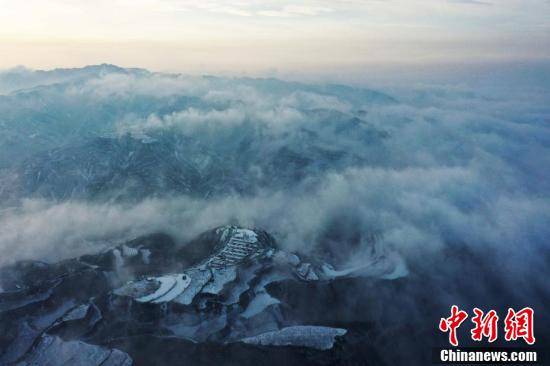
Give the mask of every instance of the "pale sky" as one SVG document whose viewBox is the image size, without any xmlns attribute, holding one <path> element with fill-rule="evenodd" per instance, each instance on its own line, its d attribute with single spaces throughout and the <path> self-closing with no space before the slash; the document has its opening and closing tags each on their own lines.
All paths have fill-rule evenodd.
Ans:
<svg viewBox="0 0 550 366">
<path fill-rule="evenodd" d="M 224 0 L 210 1 L 170 0 L 0 0 L 0 69 L 20 65 L 36 68 L 70 67 L 107 62 L 125 66 L 143 67 L 158 71 L 244 73 L 286 71 L 302 72 L 361 68 L 371 65 L 428 65 L 432 63 L 457 63 L 535 60 L 550 60 L 550 0 L 315 0 L 289 1 Z"/>
</svg>

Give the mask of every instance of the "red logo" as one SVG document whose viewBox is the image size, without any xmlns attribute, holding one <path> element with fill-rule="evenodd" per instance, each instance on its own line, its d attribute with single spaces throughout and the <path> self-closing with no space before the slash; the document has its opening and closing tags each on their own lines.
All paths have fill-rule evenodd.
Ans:
<svg viewBox="0 0 550 366">
<path fill-rule="evenodd" d="M 450 344 L 454 346 L 458 346 L 458 341 L 456 333 L 457 328 L 467 319 L 468 315 L 467 313 L 461 310 L 459 311 L 457 306 L 453 305 L 451 309 L 451 316 L 447 318 L 441 318 L 439 325 L 439 329 L 443 332 L 449 332 L 449 340 Z"/>
<path fill-rule="evenodd" d="M 471 330 L 472 339 L 475 341 L 481 341 L 483 337 L 487 337 L 490 343 L 494 342 L 498 336 L 498 330 L 497 325 L 499 318 L 495 310 L 490 310 L 485 317 L 483 311 L 477 308 L 474 308 L 475 315 L 472 319 L 472 321 L 475 325 L 475 328 Z"/>
<path fill-rule="evenodd" d="M 517 340 L 518 338 L 522 338 L 530 345 L 534 344 L 535 340 L 533 327 L 534 317 L 534 309 L 527 307 L 517 312 L 510 308 L 505 319 L 505 337 L 506 341 Z"/>
<path fill-rule="evenodd" d="M 505 341 L 515 341 L 521 337 L 527 344 L 532 345 L 535 343 L 534 330 L 534 309 L 527 307 L 517 311 L 510 308 L 504 321 Z M 495 310 L 491 310 L 485 314 L 480 308 L 473 308 L 474 315 L 471 320 L 474 324 L 474 328 L 470 330 L 471 338 L 475 341 L 482 341 L 484 337 L 491 343 L 498 339 L 498 325 L 499 317 Z M 459 310 L 458 306 L 454 305 L 451 308 L 451 315 L 447 318 L 441 318 L 439 324 L 440 331 L 449 333 L 449 341 L 451 345 L 458 346 L 457 330 L 464 321 L 469 317 L 465 311 Z"/>
</svg>

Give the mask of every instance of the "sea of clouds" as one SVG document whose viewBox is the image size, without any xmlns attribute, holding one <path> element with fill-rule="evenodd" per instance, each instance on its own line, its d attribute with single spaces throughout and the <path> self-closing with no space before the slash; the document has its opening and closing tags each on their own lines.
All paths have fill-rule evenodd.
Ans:
<svg viewBox="0 0 550 366">
<path fill-rule="evenodd" d="M 542 300 L 549 295 L 545 279 L 548 273 L 550 226 L 550 122 L 549 91 L 543 88 L 496 90 L 487 87 L 482 91 L 464 85 L 415 85 L 385 89 L 390 99 L 372 104 L 368 98 L 353 98 L 349 89 L 266 80 L 217 78 L 147 73 L 129 74 L 105 72 L 90 76 L 64 75 L 61 83 L 47 82 L 48 86 L 40 86 L 41 79 L 27 69 L 28 76 L 37 78 L 28 88 L 39 97 L 20 102 L 27 91 L 11 91 L 3 81 L 4 99 L 19 100 L 18 104 L 4 103 L 0 115 L 18 115 L 13 109 L 25 103 L 27 110 L 56 109 L 84 105 L 89 125 L 94 108 L 107 104 L 117 106 L 110 120 L 98 121 L 97 135 L 146 137 L 160 131 L 183 134 L 212 147 L 226 143 L 234 131 L 255 131 L 262 136 L 263 151 L 274 151 L 285 145 L 300 152 L 308 141 L 296 137 L 305 129 L 319 131 L 317 143 L 328 149 L 355 153 L 365 159 L 320 171 L 285 187 L 257 187 L 253 194 L 229 194 L 207 198 L 180 195 L 167 197 L 145 197 L 135 202 L 117 202 L 85 200 L 53 200 L 46 197 L 20 197 L 15 204 L 3 205 L 0 215 L 0 263 L 5 264 L 21 259 L 57 260 L 100 250 L 137 236 L 160 231 L 169 233 L 182 242 L 208 229 L 229 223 L 262 228 L 273 234 L 284 249 L 308 253 L 332 231 L 338 232 L 332 245 L 346 247 L 348 241 L 360 241 L 350 251 L 349 263 L 356 263 L 372 253 L 371 233 L 377 233 L 378 253 L 398 252 L 413 274 L 440 271 L 442 277 L 463 275 L 472 279 L 492 275 L 487 281 L 504 283 L 517 289 L 514 294 Z M 326 111 L 341 116 L 357 117 L 367 122 L 370 129 L 385 133 L 375 144 L 357 137 L 335 133 L 334 126 L 328 126 Z M 137 99 L 151 101 L 152 109 L 133 110 L 126 106 Z M 185 96 L 191 105 L 168 108 L 164 105 Z M 0 122 L 0 128 L 10 131 L 13 120 Z M 262 175 L 262 165 L 254 167 Z M 432 278 L 437 284 L 437 272 Z"/>
</svg>

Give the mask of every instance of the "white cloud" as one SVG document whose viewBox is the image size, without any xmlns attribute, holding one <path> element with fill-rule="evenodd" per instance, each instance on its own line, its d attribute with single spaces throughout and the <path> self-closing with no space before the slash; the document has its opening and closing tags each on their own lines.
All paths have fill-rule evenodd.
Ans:
<svg viewBox="0 0 550 366">
<path fill-rule="evenodd" d="M 308 16 L 315 16 L 320 15 L 326 13 L 330 13 L 335 10 L 327 7 L 304 6 L 294 5 L 287 5 L 279 9 L 275 9 L 261 10 L 257 12 L 259 15 L 271 17 L 285 17 Z"/>
<path fill-rule="evenodd" d="M 167 232 L 184 241 L 205 230 L 231 222 L 261 227 L 274 234 L 284 248 L 309 252 L 327 237 L 327 231 L 337 232 L 339 236 L 331 241 L 339 253 L 349 248 L 354 259 L 367 260 L 372 244 L 367 238 L 370 233 L 379 233 L 378 246 L 403 256 L 413 272 L 427 274 L 435 265 L 439 271 L 454 275 L 473 258 L 479 261 L 479 271 L 493 271 L 498 281 L 507 281 L 531 296 L 544 284 L 530 278 L 544 278 L 547 268 L 545 253 L 549 236 L 550 206 L 546 198 L 549 192 L 550 134 L 546 124 L 550 111 L 547 106 L 548 91 L 516 88 L 497 91 L 492 83 L 483 92 L 464 86 L 423 86 L 394 91 L 398 103 L 377 104 L 354 102 L 341 91 L 298 84 L 282 84 L 273 80 L 231 79 L 154 74 L 141 76 L 121 75 L 104 75 L 47 95 L 55 107 L 67 102 L 101 108 L 107 101 L 111 112 L 125 109 L 133 98 L 175 100 L 179 97 L 196 97 L 197 105 L 136 117 L 130 113 L 117 126 L 120 133 L 131 132 L 137 135 L 157 131 L 183 132 L 204 143 L 215 140 L 208 148 L 227 147 L 229 133 L 262 127 L 263 139 L 255 135 L 265 152 L 277 151 L 282 145 L 298 153 L 311 146 L 299 131 L 306 128 L 320 135 L 320 148 L 353 153 L 366 161 L 318 171 L 288 186 L 261 186 L 248 195 L 231 194 L 203 199 L 180 195 L 159 199 L 146 199 L 131 203 L 84 201 L 63 202 L 27 200 L 0 213 L 0 250 L 3 263 L 25 258 L 57 259 L 74 256 L 155 231 Z M 358 128 L 341 138 L 329 125 L 343 115 L 345 123 L 354 116 L 363 120 L 368 127 L 387 132 L 387 136 L 374 142 L 362 137 Z M 264 179 L 274 178 L 260 162 L 248 168 Z M 330 110 L 331 118 L 325 118 L 316 109 Z M 350 245 L 356 232 L 360 238 L 357 246 Z M 314 90 L 334 90 L 328 94 Z"/>
</svg>

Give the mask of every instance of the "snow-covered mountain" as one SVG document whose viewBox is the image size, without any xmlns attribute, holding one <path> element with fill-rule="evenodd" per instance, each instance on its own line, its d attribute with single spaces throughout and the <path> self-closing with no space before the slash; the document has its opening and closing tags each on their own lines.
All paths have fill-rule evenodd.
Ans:
<svg viewBox="0 0 550 366">
<path fill-rule="evenodd" d="M 368 314 L 356 314 L 355 319 L 343 319 L 334 313 L 339 308 L 331 301 L 331 289 L 347 290 L 354 279 L 362 277 L 398 278 L 404 274 L 401 264 L 388 259 L 354 268 L 336 270 L 329 264 L 317 259 L 286 252 L 278 248 L 274 239 L 265 231 L 226 226 L 204 233 L 185 245 L 178 247 L 169 236 L 157 234 L 140 238 L 95 255 L 88 255 L 54 264 L 31 261 L 4 268 L 0 271 L 0 309 L 4 350 L 0 355 L 1 364 L 36 364 L 47 365 L 68 362 L 85 365 L 131 365 L 134 358 L 142 365 L 170 364 L 172 358 L 190 364 L 204 358 L 204 365 L 220 362 L 222 353 L 229 352 L 246 364 L 257 362 L 261 352 L 281 357 L 280 346 L 292 347 L 295 351 L 285 352 L 286 364 L 296 365 L 318 361 L 325 363 L 342 357 L 350 362 L 362 362 L 365 356 L 377 357 L 374 351 L 352 348 L 357 337 L 364 338 L 355 328 L 358 321 L 368 318 Z M 309 307 L 291 307 L 293 293 L 312 286 L 318 287 L 316 299 L 303 299 Z M 177 349 L 168 356 L 162 349 Z"/>
<path fill-rule="evenodd" d="M 0 73 L 0 364 L 15 365 L 71 363 L 85 365 L 282 365 L 427 365 L 434 346 L 448 346 L 447 335 L 436 331 L 438 319 L 448 315 L 450 304 L 504 311 L 529 305 L 542 315 L 548 307 L 548 270 L 550 133 L 547 91 L 511 91 L 505 99 L 463 86 L 417 86 L 409 90 L 393 89 L 391 95 L 366 88 L 329 84 L 308 84 L 275 79 L 235 78 L 159 73 L 99 64 L 78 69 L 36 71 L 20 68 Z M 543 317 L 535 318 L 537 342 L 547 342 L 550 323 Z M 461 336 L 461 346 L 473 345 Z"/>
<path fill-rule="evenodd" d="M 219 192 L 251 192 L 254 188 L 290 186 L 306 178 L 332 171 L 379 162 L 388 133 L 368 122 L 367 113 L 363 108 L 372 105 L 396 103 L 391 97 L 372 91 L 336 85 L 314 86 L 271 79 L 237 79 L 233 81 L 210 77 L 195 79 L 175 75 L 151 74 L 141 70 L 127 70 L 108 65 L 74 70 L 54 70 L 45 74 L 67 76 L 58 82 L 17 91 L 0 97 L 0 127 L 3 132 L 0 139 L 1 196 L 5 198 L 43 197 L 56 199 L 85 198 L 119 198 L 132 199 L 178 193 L 206 196 Z M 164 84 L 166 95 L 152 92 L 148 83 Z"/>
<path fill-rule="evenodd" d="M 20 66 L 0 72 L 0 93 L 9 93 L 41 86 L 71 82 L 83 81 L 90 78 L 99 77 L 109 74 L 139 74 L 143 75 L 148 73 L 146 69 L 130 68 L 122 68 L 115 65 L 107 64 L 93 65 L 78 68 L 61 68 L 50 70 L 33 70 Z"/>
</svg>

